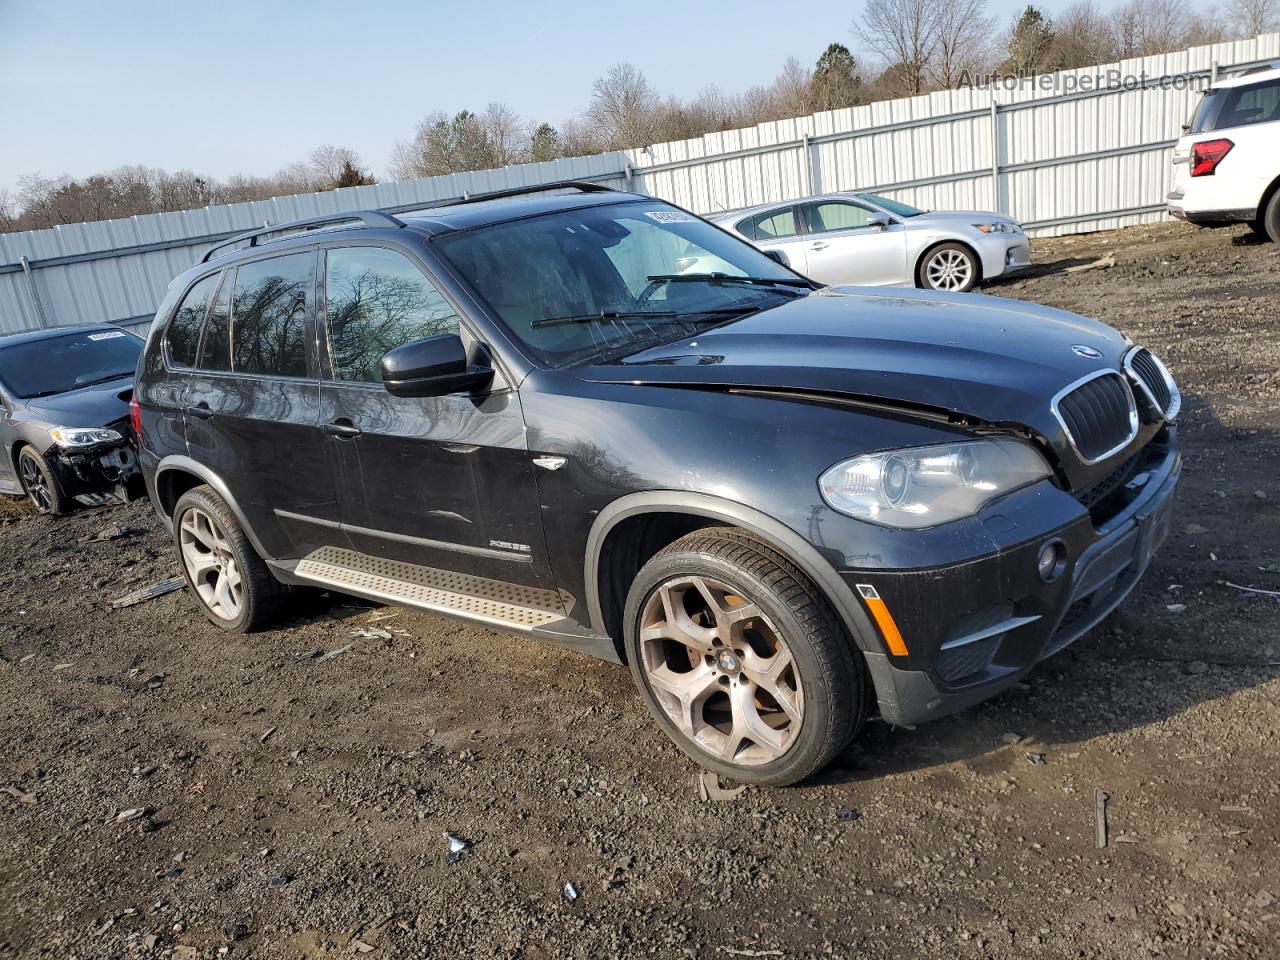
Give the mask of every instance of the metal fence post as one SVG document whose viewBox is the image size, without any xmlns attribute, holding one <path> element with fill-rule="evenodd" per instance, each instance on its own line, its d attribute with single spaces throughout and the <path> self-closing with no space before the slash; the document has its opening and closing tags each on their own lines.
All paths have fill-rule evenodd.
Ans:
<svg viewBox="0 0 1280 960">
<path fill-rule="evenodd" d="M 803 133 L 801 139 L 801 147 L 803 155 L 803 171 L 804 196 L 811 196 L 815 193 L 814 176 L 810 138 L 809 133 Z"/>
<path fill-rule="evenodd" d="M 990 108 L 991 130 L 993 209 L 999 213 L 1004 213 L 1001 202 L 1000 141 L 998 113 L 999 105 L 993 90 Z"/>
<path fill-rule="evenodd" d="M 44 311 L 34 279 L 34 275 L 28 258 L 24 255 L 19 259 L 23 271 L 33 312 L 39 326 L 43 328 L 48 326 Z"/>
</svg>

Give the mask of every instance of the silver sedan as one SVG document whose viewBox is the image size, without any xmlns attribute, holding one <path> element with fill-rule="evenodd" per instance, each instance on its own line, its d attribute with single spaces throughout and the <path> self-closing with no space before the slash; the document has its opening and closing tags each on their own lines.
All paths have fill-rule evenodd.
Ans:
<svg viewBox="0 0 1280 960">
<path fill-rule="evenodd" d="M 1019 223 L 1008 216 L 987 212 L 925 212 L 895 200 L 853 191 L 762 206 L 709 218 L 720 226 L 783 258 L 790 267 L 820 283 L 874 286 L 915 286 L 953 292 L 968 291 L 980 282 L 1030 264 L 1030 242 Z"/>
</svg>

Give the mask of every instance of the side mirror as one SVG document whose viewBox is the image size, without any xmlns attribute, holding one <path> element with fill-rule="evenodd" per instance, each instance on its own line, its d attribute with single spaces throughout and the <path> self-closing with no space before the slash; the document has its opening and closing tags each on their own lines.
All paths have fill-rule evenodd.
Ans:
<svg viewBox="0 0 1280 960">
<path fill-rule="evenodd" d="M 878 213 L 871 213 L 866 220 L 866 225 L 870 227 L 875 227 L 881 229 L 885 229 L 890 225 L 891 221 L 887 215 Z"/>
<path fill-rule="evenodd" d="M 774 250 L 763 250 L 762 252 L 767 256 L 784 266 L 789 266 L 789 262 L 785 253 L 780 250 L 772 249 Z"/>
<path fill-rule="evenodd" d="M 407 343 L 388 352 L 381 359 L 380 363 L 383 385 L 390 394 L 402 397 L 431 397 L 472 390 L 490 381 L 493 375 L 491 367 L 468 364 L 465 345 L 457 334 L 444 334 Z"/>
</svg>

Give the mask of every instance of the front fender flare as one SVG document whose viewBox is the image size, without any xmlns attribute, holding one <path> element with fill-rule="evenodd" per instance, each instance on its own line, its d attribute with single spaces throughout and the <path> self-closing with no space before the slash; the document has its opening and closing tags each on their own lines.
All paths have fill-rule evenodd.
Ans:
<svg viewBox="0 0 1280 960">
<path fill-rule="evenodd" d="M 599 512 L 588 534 L 584 570 L 586 599 L 593 629 L 603 636 L 606 631 L 600 596 L 599 563 L 605 541 L 615 526 L 627 518 L 646 513 L 678 513 L 704 517 L 747 530 L 789 558 L 816 584 L 830 603 L 858 648 L 864 652 L 881 653 L 874 631 L 864 609 L 832 564 L 813 546 L 796 532 L 773 517 L 739 503 L 710 495 L 683 491 L 652 491 L 626 495 L 612 502 Z"/>
</svg>

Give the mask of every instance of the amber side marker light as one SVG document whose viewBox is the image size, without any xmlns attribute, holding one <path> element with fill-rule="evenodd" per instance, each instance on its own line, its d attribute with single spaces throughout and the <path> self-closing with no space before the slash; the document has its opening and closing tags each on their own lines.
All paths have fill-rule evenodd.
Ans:
<svg viewBox="0 0 1280 960">
<path fill-rule="evenodd" d="M 878 627 L 891 654 L 898 656 L 908 656 L 908 650 L 896 623 L 884 602 L 880 597 L 874 586 L 867 584 L 856 584 L 857 589 Z"/>
</svg>

